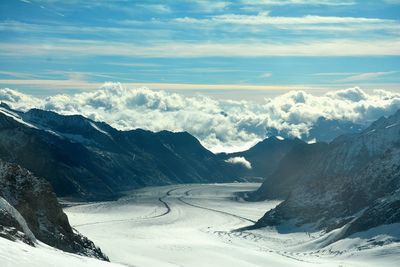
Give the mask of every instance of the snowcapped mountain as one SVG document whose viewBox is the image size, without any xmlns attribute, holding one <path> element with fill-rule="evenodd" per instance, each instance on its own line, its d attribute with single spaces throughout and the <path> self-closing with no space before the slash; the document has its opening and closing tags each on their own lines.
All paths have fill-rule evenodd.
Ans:
<svg viewBox="0 0 400 267">
<path fill-rule="evenodd" d="M 251 168 L 240 163 L 241 161 L 230 161 L 237 163 L 234 167 L 239 175 L 246 178 L 253 177 L 265 178 L 273 174 L 279 165 L 281 161 L 292 148 L 296 147 L 300 154 L 305 153 L 310 149 L 315 150 L 322 148 L 325 144 L 319 144 L 312 147 L 308 146 L 306 142 L 310 143 L 321 142 L 330 142 L 335 138 L 342 135 L 360 133 L 365 127 L 346 120 L 336 120 L 320 117 L 313 125 L 310 129 L 307 135 L 302 135 L 298 138 L 293 138 L 289 133 L 271 128 L 269 128 L 266 136 L 271 136 L 261 141 L 246 151 L 231 153 L 221 153 L 217 155 L 224 160 L 239 158 L 243 158 L 250 163 Z M 292 162 L 296 160 L 287 158 L 287 161 Z M 278 184 L 280 179 L 277 179 L 274 184 Z M 289 188 L 285 184 L 284 188 Z"/>
<path fill-rule="evenodd" d="M 66 215 L 62 210 L 50 185 L 46 180 L 37 177 L 27 170 L 15 164 L 10 164 L 0 160 L 0 236 L 13 241 L 19 240 L 32 246 L 38 245 L 38 240 L 50 246 L 69 252 L 104 260 L 109 260 L 94 243 L 71 228 Z"/>
<path fill-rule="evenodd" d="M 189 183 L 234 181 L 236 176 L 229 165 L 202 146 L 198 140 L 186 132 L 176 133 L 164 131 L 156 133 L 139 129 L 130 131 L 119 131 L 104 123 L 96 122 L 79 115 L 65 116 L 53 112 L 34 109 L 26 112 L 22 112 L 11 109 L 3 103 L 0 107 L 0 158 L 7 161 L 16 163 L 47 179 L 52 185 L 58 196 L 76 196 L 88 199 L 104 199 L 116 197 L 121 191 L 148 185 L 162 185 L 174 183 Z"/>
<path fill-rule="evenodd" d="M 400 222 L 400 109 L 397 113 L 387 118 L 382 117 L 365 130 L 358 134 L 347 135 L 339 137 L 327 145 L 318 144 L 295 147 L 283 158 L 278 168 L 263 184 L 253 197 L 257 199 L 276 198 L 287 199 L 274 209 L 268 212 L 256 223 L 255 227 L 261 227 L 269 225 L 278 225 L 286 221 L 295 220 L 298 225 L 312 223 L 318 228 L 328 231 L 341 228 L 340 234 L 335 239 L 339 239 L 360 231 L 364 231 L 380 225 Z"/>
<path fill-rule="evenodd" d="M 298 137 L 302 140 L 308 142 L 312 141 L 319 142 L 329 142 L 341 135 L 349 134 L 358 133 L 362 132 L 368 125 L 364 125 L 358 124 L 348 120 L 330 119 L 323 117 L 319 117 L 310 127 L 307 133 L 302 134 Z M 285 138 L 292 138 L 292 134 L 286 130 L 279 130 L 275 128 L 268 128 L 266 135 L 269 136 L 281 136 Z"/>
</svg>

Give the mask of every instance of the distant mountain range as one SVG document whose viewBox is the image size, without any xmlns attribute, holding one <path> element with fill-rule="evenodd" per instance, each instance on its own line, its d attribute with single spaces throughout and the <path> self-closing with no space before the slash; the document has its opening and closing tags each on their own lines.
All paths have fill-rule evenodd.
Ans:
<svg viewBox="0 0 400 267">
<path fill-rule="evenodd" d="M 328 144 L 319 143 L 311 145 L 301 143 L 297 144 L 283 157 L 275 171 L 269 176 L 258 190 L 250 196 L 254 200 L 258 200 L 274 198 L 285 200 L 273 210 L 267 212 L 256 224 L 253 228 L 276 225 L 291 221 L 299 225 L 310 223 L 314 224 L 317 228 L 329 231 L 333 229 L 341 229 L 336 238 L 337 239 L 384 224 L 400 222 L 400 109 L 397 113 L 387 118 L 382 117 L 360 133 L 340 136 Z"/>
<path fill-rule="evenodd" d="M 91 200 L 100 199 L 108 199 L 116 197 L 123 191 L 145 186 L 163 185 L 177 183 L 202 183 L 235 181 L 239 180 L 231 166 L 203 147 L 198 140 L 186 132 L 175 133 L 166 131 L 156 133 L 139 129 L 128 131 L 118 131 L 105 123 L 93 121 L 80 115 L 65 116 L 53 112 L 35 109 L 24 112 L 13 110 L 5 104 L 0 104 L 0 158 L 6 161 L 16 163 L 38 175 L 47 179 L 52 185 L 58 196 L 73 196 Z"/>
<path fill-rule="evenodd" d="M 221 153 L 217 155 L 222 159 L 227 160 L 234 158 L 243 157 L 251 164 L 251 168 L 236 163 L 233 167 L 236 173 L 247 179 L 252 179 L 256 178 L 263 179 L 271 175 L 279 166 L 281 161 L 294 146 L 298 148 L 294 150 L 299 152 L 299 155 L 287 155 L 289 156 L 302 157 L 302 154 L 308 152 L 303 150 L 314 150 L 318 147 L 322 147 L 335 138 L 342 135 L 360 133 L 366 127 L 349 121 L 341 120 L 333 120 L 320 117 L 310 129 L 308 135 L 304 135 L 294 139 L 289 133 L 272 128 L 268 129 L 267 134 L 269 137 L 259 142 L 248 150 L 239 152 L 229 153 Z M 307 143 L 319 143 L 314 146 L 308 146 Z M 287 157 L 285 160 L 290 161 Z"/>
</svg>

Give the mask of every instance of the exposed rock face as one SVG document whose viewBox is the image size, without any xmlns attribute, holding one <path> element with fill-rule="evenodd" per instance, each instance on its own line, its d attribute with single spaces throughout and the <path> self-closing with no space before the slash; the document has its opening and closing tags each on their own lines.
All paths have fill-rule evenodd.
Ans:
<svg viewBox="0 0 400 267">
<path fill-rule="evenodd" d="M 297 158 L 296 162 L 301 164 L 290 165 L 288 160 L 281 162 L 281 167 L 271 176 L 281 180 L 279 184 L 287 186 L 276 186 L 271 180 L 267 180 L 255 194 L 260 199 L 279 197 L 287 199 L 274 209 L 268 212 L 257 222 L 256 227 L 279 224 L 285 221 L 293 219 L 299 224 L 314 223 L 319 227 L 328 231 L 346 225 L 343 232 L 343 237 L 383 224 L 400 222 L 400 110 L 394 115 L 388 118 L 381 118 L 361 133 L 347 136 L 341 136 L 326 146 L 304 154 L 303 158 L 299 159 L 302 154 L 295 149 L 289 153 L 287 157 Z"/>
<path fill-rule="evenodd" d="M 72 229 L 69 223 L 66 215 L 62 210 L 51 187 L 46 180 L 37 177 L 27 170 L 22 168 L 18 165 L 6 163 L 0 159 L 0 197 L 3 204 L 0 209 L 0 229 L 4 229 L 2 236 L 12 240 L 19 239 L 29 244 L 34 245 L 36 238 L 41 241 L 49 245 L 65 251 L 82 255 L 108 260 L 108 258 L 88 239 Z M 16 209 L 18 212 L 13 211 L 7 204 Z M 23 218 L 17 218 L 19 213 Z"/>
<path fill-rule="evenodd" d="M 157 133 L 138 129 L 130 131 L 119 131 L 104 123 L 95 122 L 79 115 L 65 116 L 52 112 L 34 109 L 25 113 L 12 110 L 4 104 L 0 108 L 0 158 L 18 164 L 50 182 L 58 196 L 73 196 L 88 199 L 107 199 L 117 197 L 121 191 L 151 185 L 162 185 L 175 183 L 224 182 L 236 180 L 237 175 L 233 171 L 228 164 L 203 147 L 197 139 L 187 133 L 175 133 L 164 131 Z"/>
</svg>

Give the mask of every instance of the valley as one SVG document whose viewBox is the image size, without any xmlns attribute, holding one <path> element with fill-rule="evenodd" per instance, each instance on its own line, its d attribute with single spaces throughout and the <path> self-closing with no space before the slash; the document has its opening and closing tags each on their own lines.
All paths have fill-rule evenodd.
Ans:
<svg viewBox="0 0 400 267">
<path fill-rule="evenodd" d="M 269 227 L 256 230 L 235 231 L 241 228 L 252 225 L 268 211 L 278 205 L 280 201 L 245 202 L 236 196 L 235 192 L 256 190 L 260 184 L 254 183 L 228 183 L 224 184 L 190 184 L 144 188 L 128 192 L 125 196 L 116 201 L 84 203 L 65 203 L 68 207 L 64 209 L 69 218 L 71 225 L 99 245 L 112 262 L 130 266 L 342 266 L 396 266 L 400 258 L 400 246 L 398 242 L 385 242 L 391 238 L 400 238 L 398 231 L 399 224 L 385 225 L 352 236 L 329 245 L 327 243 L 336 230 L 327 234 L 308 225 L 297 227 L 289 222 L 277 227 Z"/>
</svg>

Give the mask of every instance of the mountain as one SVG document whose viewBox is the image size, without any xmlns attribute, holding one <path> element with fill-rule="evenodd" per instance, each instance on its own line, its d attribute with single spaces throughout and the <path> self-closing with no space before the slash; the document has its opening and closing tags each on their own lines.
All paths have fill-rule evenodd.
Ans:
<svg viewBox="0 0 400 267">
<path fill-rule="evenodd" d="M 242 177 L 257 177 L 264 178 L 269 176 L 277 167 L 282 158 L 296 145 L 305 144 L 304 142 L 297 138 L 293 139 L 285 139 L 278 137 L 272 136 L 261 141 L 249 149 L 245 151 L 232 153 L 221 153 L 217 155 L 224 160 L 228 160 L 233 158 L 242 157 L 246 160 L 251 163 L 251 168 L 247 168 L 240 164 L 235 164 L 236 172 L 238 174 Z"/>
<path fill-rule="evenodd" d="M 332 119 L 328 119 L 324 117 L 320 117 L 311 125 L 307 134 L 302 134 L 299 138 L 302 140 L 309 142 L 309 141 L 324 142 L 330 142 L 337 137 L 341 135 L 351 134 L 358 133 L 362 132 L 367 126 L 359 124 L 346 120 Z M 292 135 L 286 130 L 278 130 L 275 128 L 268 128 L 266 134 L 268 136 L 281 136 L 285 138 L 291 138 Z"/>
<path fill-rule="evenodd" d="M 327 145 L 305 147 L 294 149 L 284 157 L 275 173 L 271 175 L 274 179 L 268 179 L 254 195 L 256 199 L 279 198 L 286 199 L 274 209 L 268 212 L 255 224 L 255 228 L 271 225 L 277 225 L 290 221 L 295 221 L 297 225 L 312 223 L 318 228 L 328 231 L 335 229 L 340 229 L 337 239 L 384 224 L 400 222 L 400 109 L 397 113 L 387 118 L 382 117 L 365 130 L 358 134 L 347 135 L 339 137 Z M 300 149 L 306 149 L 304 154 Z"/>
<path fill-rule="evenodd" d="M 139 129 L 128 131 L 119 131 L 104 123 L 94 121 L 79 115 L 64 116 L 53 112 L 36 109 L 22 112 L 10 109 L 6 104 L 0 104 L 0 158 L 10 162 L 16 163 L 28 169 L 37 175 L 45 178 L 51 183 L 58 196 L 72 196 L 88 199 L 107 199 L 117 197 L 121 191 L 151 185 L 161 185 L 177 183 L 199 183 L 235 181 L 237 176 L 232 170 L 231 166 L 203 147 L 198 140 L 186 132 L 176 133 L 164 131 L 156 133 Z"/>
<path fill-rule="evenodd" d="M 19 240 L 32 246 L 36 246 L 38 240 L 50 246 L 69 252 L 92 257 L 108 261 L 108 258 L 88 239 L 71 228 L 66 215 L 62 210 L 50 185 L 46 180 L 37 177 L 27 170 L 15 164 L 10 164 L 0 160 L 0 237 L 6 238 L 13 241 Z"/>
<path fill-rule="evenodd" d="M 283 199 L 287 198 L 291 191 L 299 185 L 316 178 L 317 173 L 310 172 L 312 165 L 316 163 L 326 150 L 329 144 L 325 143 L 319 143 L 309 144 L 302 142 L 298 142 L 290 148 L 292 149 L 286 153 L 276 165 L 275 171 L 270 174 L 264 181 L 260 188 L 255 192 L 249 194 L 249 200 L 255 201 L 269 198 L 270 199 Z"/>
<path fill-rule="evenodd" d="M 314 124 L 310 130 L 308 136 L 303 138 L 307 138 L 309 140 L 315 140 L 319 142 L 329 142 L 333 140 L 337 137 L 342 135 L 360 133 L 365 127 L 365 126 L 351 122 L 346 120 L 328 119 L 324 118 L 325 117 L 320 117 Z"/>
</svg>

